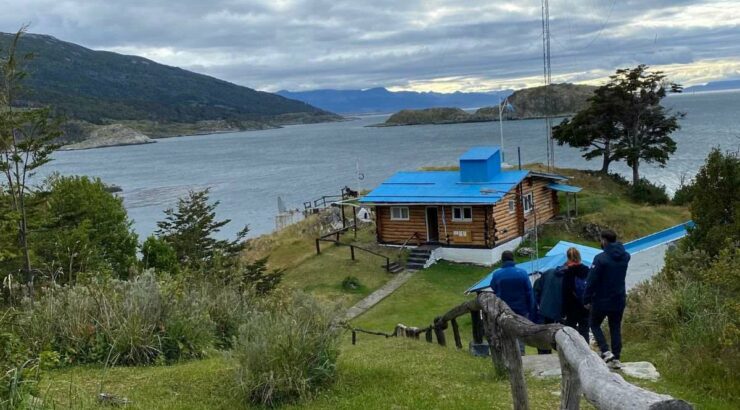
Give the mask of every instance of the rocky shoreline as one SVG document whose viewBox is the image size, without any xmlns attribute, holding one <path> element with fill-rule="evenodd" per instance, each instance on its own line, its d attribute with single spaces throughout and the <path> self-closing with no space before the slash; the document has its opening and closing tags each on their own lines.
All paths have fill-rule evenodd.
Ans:
<svg viewBox="0 0 740 410">
<path fill-rule="evenodd" d="M 79 142 L 62 146 L 60 150 L 64 151 L 81 150 L 119 146 L 136 145 L 155 143 L 156 141 L 146 135 L 133 129 L 120 124 L 112 124 L 95 129 L 91 134 L 89 139 Z"/>
</svg>

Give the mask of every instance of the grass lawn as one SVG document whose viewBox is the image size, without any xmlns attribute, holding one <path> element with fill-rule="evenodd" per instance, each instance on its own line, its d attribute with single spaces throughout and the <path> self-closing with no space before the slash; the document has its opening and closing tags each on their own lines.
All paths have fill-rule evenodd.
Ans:
<svg viewBox="0 0 740 410">
<path fill-rule="evenodd" d="M 356 249 L 355 254 L 356 260 L 352 262 L 348 246 L 338 246 L 328 242 L 321 242 L 321 255 L 316 255 L 315 240 L 319 235 L 313 231 L 312 226 L 315 222 L 315 216 L 289 227 L 277 233 L 260 237 L 251 243 L 246 252 L 246 257 L 253 258 L 269 256 L 268 267 L 286 270 L 281 285 L 294 289 L 301 289 L 321 299 L 340 304 L 345 307 L 349 307 L 388 281 L 393 276 L 385 271 L 385 259 Z M 390 257 L 392 262 L 398 258 L 398 251 L 390 248 L 379 247 L 375 242 L 374 226 L 367 225 L 358 230 L 356 240 L 353 232 L 349 231 L 340 237 L 340 242 L 347 244 L 353 243 Z M 356 277 L 362 286 L 356 289 L 343 289 L 342 281 L 349 276 Z"/>
<path fill-rule="evenodd" d="M 486 408 L 507 409 L 512 408 L 508 381 L 496 379 L 490 359 L 472 357 L 467 352 L 414 340 L 399 339 L 360 334 L 356 345 L 351 345 L 349 333 L 344 333 L 342 351 L 338 364 L 339 373 L 337 382 L 308 401 L 291 406 L 312 409 L 383 409 L 442 408 L 449 409 Z M 206 409 L 248 408 L 240 398 L 232 373 L 232 365 L 227 355 L 217 352 L 207 359 L 166 366 L 103 369 L 83 366 L 45 372 L 41 388 L 42 397 L 60 408 L 98 408 L 94 398 L 101 391 L 132 400 L 132 409 Z M 418 273 L 395 293 L 354 321 L 353 325 L 374 330 L 390 331 L 398 323 L 420 326 L 428 325 L 433 318 L 465 300 L 464 290 L 489 270 L 484 268 L 446 263 L 440 263 Z M 673 395 L 693 402 L 701 409 L 724 409 L 732 407 L 691 388 L 689 382 L 663 379 L 658 382 L 632 381 L 654 391 Z M 530 404 L 533 409 L 552 409 L 558 406 L 559 379 L 540 380 L 528 378 Z M 624 355 L 627 360 L 649 360 L 654 353 L 627 339 Z M 465 345 L 470 338 L 470 319 L 464 316 L 460 322 Z M 582 408 L 592 408 L 585 402 Z"/>
</svg>

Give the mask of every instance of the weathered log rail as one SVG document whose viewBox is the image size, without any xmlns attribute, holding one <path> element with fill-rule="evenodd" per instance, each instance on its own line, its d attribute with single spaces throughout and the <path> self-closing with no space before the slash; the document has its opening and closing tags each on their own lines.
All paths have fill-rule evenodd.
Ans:
<svg viewBox="0 0 740 410">
<path fill-rule="evenodd" d="M 352 328 L 352 341 L 355 345 L 357 332 L 392 337 L 404 337 L 418 339 L 424 333 L 426 341 L 432 343 L 434 337 L 441 346 L 446 346 L 445 329 L 451 326 L 456 347 L 461 350 L 462 346 L 457 318 L 470 313 L 473 320 L 473 343 L 481 343 L 484 333 L 489 342 L 493 365 L 497 371 L 508 375 L 512 393 L 513 407 L 517 410 L 529 408 L 527 389 L 520 352 L 517 340 L 521 340 L 528 345 L 543 349 L 556 349 L 560 360 L 562 378 L 561 385 L 561 409 L 579 409 L 582 396 L 597 408 L 609 410 L 626 409 L 693 409 L 687 402 L 666 395 L 658 394 L 629 383 L 618 374 L 611 372 L 607 366 L 575 329 L 558 324 L 538 325 L 514 313 L 507 304 L 490 292 L 480 292 L 477 297 L 451 309 L 443 315 L 435 318 L 432 324 L 424 328 L 409 327 L 399 323 L 391 334 Z"/>
</svg>

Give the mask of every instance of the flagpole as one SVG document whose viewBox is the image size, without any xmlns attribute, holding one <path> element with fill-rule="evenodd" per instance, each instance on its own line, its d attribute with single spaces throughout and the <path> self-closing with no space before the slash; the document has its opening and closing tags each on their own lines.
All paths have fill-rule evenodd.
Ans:
<svg viewBox="0 0 740 410">
<path fill-rule="evenodd" d="M 503 164 L 505 161 L 504 145 L 503 126 L 503 119 L 502 112 L 508 101 L 508 97 L 500 103 L 499 108 L 499 114 L 500 136 L 500 142 L 501 160 Z"/>
</svg>

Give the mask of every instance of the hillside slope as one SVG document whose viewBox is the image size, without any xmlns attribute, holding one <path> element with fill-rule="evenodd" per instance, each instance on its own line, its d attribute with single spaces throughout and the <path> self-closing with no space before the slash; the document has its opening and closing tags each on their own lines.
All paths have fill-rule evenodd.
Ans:
<svg viewBox="0 0 740 410">
<path fill-rule="evenodd" d="M 98 124 L 105 124 L 122 121 L 148 121 L 160 123 L 196 123 L 202 121 L 222 121 L 226 125 L 241 128 L 255 128 L 255 124 L 269 123 L 277 125 L 290 122 L 312 122 L 337 118 L 332 114 L 305 103 L 273 94 L 259 91 L 179 68 L 163 65 L 141 57 L 93 50 L 49 36 L 36 34 L 26 34 L 20 39 L 19 48 L 20 53 L 33 53 L 36 57 L 25 65 L 29 75 L 24 81 L 24 91 L 17 105 L 50 105 L 67 118 Z M 5 49 L 11 38 L 10 34 L 0 33 L 0 48 Z"/>
</svg>

